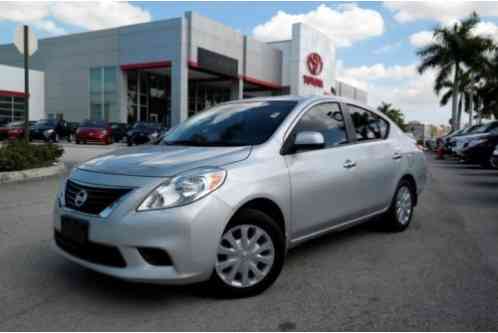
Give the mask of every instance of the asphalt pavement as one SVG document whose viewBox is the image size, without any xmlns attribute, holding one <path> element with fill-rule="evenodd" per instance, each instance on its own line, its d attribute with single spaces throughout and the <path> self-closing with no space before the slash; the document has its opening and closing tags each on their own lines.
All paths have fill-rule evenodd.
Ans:
<svg viewBox="0 0 498 333">
<path fill-rule="evenodd" d="M 183 330 L 320 330 L 458 330 L 498 330 L 498 171 L 486 170 L 452 161 L 436 161 L 428 154 L 430 175 L 428 187 L 421 197 L 410 228 L 402 233 L 387 233 L 371 223 L 314 240 L 290 251 L 281 275 L 273 287 L 257 297 L 235 300 L 222 300 L 211 298 L 200 288 L 188 286 L 177 287 L 135 284 L 121 281 L 86 270 L 58 256 L 49 248 L 52 236 L 51 211 L 60 177 L 0 186 L 0 330 L 47 330 L 62 331 L 85 330 L 142 331 Z M 70 166 L 116 147 L 66 145 L 65 161 Z"/>
</svg>

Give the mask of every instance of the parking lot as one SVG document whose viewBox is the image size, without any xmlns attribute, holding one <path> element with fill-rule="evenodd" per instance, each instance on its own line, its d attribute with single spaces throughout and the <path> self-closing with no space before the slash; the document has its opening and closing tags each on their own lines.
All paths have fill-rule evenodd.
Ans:
<svg viewBox="0 0 498 333">
<path fill-rule="evenodd" d="M 421 197 L 410 228 L 404 233 L 386 233 L 372 223 L 320 238 L 290 251 L 282 273 L 273 287 L 257 297 L 235 300 L 220 300 L 209 297 L 202 288 L 159 286 L 127 283 L 92 272 L 67 261 L 54 253 L 50 247 L 52 235 L 51 210 L 60 177 L 0 186 L 0 330 L 53 330 L 57 331 L 90 330 L 142 331 L 151 330 L 447 330 L 498 330 L 498 186 L 498 171 L 452 161 L 438 161 L 428 152 L 430 177 L 428 187 Z M 70 166 L 96 155 L 118 148 L 119 144 L 103 146 L 65 144 L 64 162 Z"/>
</svg>

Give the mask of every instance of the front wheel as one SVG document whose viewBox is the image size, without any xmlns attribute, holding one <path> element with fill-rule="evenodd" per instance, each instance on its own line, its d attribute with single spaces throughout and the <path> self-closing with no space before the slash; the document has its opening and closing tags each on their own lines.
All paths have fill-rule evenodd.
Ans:
<svg viewBox="0 0 498 333">
<path fill-rule="evenodd" d="M 245 297 L 257 295 L 272 285 L 279 275 L 282 268 L 285 256 L 285 239 L 282 230 L 271 217 L 257 210 L 251 209 L 244 209 L 236 215 L 227 227 L 221 238 L 218 248 L 215 267 L 210 281 L 219 297 Z"/>
<path fill-rule="evenodd" d="M 409 225 L 411 221 L 415 204 L 415 191 L 410 183 L 406 180 L 402 180 L 398 186 L 393 199 L 390 207 L 386 215 L 386 226 L 391 230 L 397 232 L 404 231 Z"/>
</svg>

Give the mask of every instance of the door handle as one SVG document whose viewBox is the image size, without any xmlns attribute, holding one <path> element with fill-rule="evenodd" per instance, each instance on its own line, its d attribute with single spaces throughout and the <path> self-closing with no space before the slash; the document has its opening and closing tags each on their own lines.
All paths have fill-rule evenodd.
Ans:
<svg viewBox="0 0 498 333">
<path fill-rule="evenodd" d="M 400 159 L 402 158 L 402 154 L 398 152 L 394 152 L 392 158 L 395 160 Z"/>
<path fill-rule="evenodd" d="M 351 161 L 351 160 L 348 159 L 344 162 L 343 167 L 347 169 L 348 169 L 352 168 L 356 166 L 356 162 Z"/>
</svg>

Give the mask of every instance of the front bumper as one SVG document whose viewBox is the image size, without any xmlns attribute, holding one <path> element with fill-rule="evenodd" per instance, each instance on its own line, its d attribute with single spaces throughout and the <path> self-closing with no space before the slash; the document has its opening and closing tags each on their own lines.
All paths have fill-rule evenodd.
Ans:
<svg viewBox="0 0 498 333">
<path fill-rule="evenodd" d="M 96 263 L 64 250 L 54 242 L 55 250 L 74 262 L 98 272 L 131 281 L 171 284 L 184 284 L 207 280 L 211 276 L 214 266 L 218 244 L 225 226 L 232 214 L 232 208 L 216 196 L 216 192 L 190 205 L 168 209 L 143 212 L 136 212 L 136 208 L 141 201 L 161 180 L 150 183 L 150 179 L 133 182 L 132 178 L 130 183 L 149 182 L 149 184 L 134 190 L 118 205 L 108 218 L 103 218 L 78 212 L 55 204 L 54 223 L 55 232 L 60 232 L 61 216 L 67 216 L 88 221 L 89 226 L 88 241 L 94 244 L 112 247 L 118 250 L 124 260 L 126 268 Z M 170 257 L 171 265 L 154 265 L 149 263 L 140 252 L 138 248 L 150 248 L 163 250 Z M 107 175 L 107 179 L 114 177 Z"/>
<path fill-rule="evenodd" d="M 86 142 L 93 142 L 104 143 L 108 142 L 108 138 L 107 136 L 97 135 L 92 136 L 86 135 L 77 135 L 76 138 L 76 140 Z"/>
</svg>

